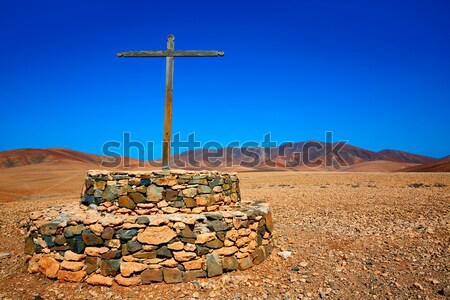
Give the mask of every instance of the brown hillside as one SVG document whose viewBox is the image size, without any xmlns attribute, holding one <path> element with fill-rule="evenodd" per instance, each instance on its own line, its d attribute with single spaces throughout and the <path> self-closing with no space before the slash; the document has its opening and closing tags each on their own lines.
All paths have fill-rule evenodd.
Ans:
<svg viewBox="0 0 450 300">
<path fill-rule="evenodd" d="M 400 171 L 407 172 L 450 172 L 450 159 L 446 159 L 448 160 L 441 160 L 437 162 L 428 164 L 421 165 L 413 167 L 407 168 Z"/>
</svg>

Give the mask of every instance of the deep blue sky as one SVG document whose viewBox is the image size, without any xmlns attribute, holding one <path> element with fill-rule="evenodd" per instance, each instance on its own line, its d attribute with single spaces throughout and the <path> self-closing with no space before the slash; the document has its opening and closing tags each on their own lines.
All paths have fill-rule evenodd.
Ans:
<svg viewBox="0 0 450 300">
<path fill-rule="evenodd" d="M 2 1 L 0 12 L 0 119 L 1 129 L 0 150 L 30 147 L 64 147 L 100 154 L 102 145 L 109 140 L 122 140 L 123 132 L 130 132 L 134 140 L 160 142 L 162 137 L 165 60 L 160 58 L 120 59 L 115 56 L 117 51 L 165 49 L 167 33 L 175 34 L 175 49 L 212 49 L 225 51 L 225 58 L 175 58 L 173 129 L 184 137 L 193 131 L 199 141 L 216 140 L 225 144 L 231 141 L 260 141 L 265 133 L 270 132 L 275 141 L 324 140 L 325 131 L 334 131 L 334 140 L 348 140 L 351 144 L 376 151 L 386 148 L 397 149 L 437 157 L 450 154 L 450 1 L 300 1 L 170 1 L 166 6 L 163 1 L 26 1 Z"/>
</svg>

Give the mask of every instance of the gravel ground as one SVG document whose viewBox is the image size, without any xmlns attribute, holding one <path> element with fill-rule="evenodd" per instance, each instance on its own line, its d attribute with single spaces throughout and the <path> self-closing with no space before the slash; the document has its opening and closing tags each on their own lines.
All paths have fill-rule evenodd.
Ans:
<svg viewBox="0 0 450 300">
<path fill-rule="evenodd" d="M 28 274 L 24 265 L 23 242 L 26 232 L 21 226 L 28 213 L 56 204 L 73 203 L 80 189 L 57 196 L 33 196 L 24 201 L 0 203 L 0 299 L 131 299 L 190 299 L 194 298 L 231 299 L 450 299 L 450 173 L 310 173 L 280 172 L 276 173 L 239 173 L 243 198 L 251 200 L 265 199 L 270 203 L 274 214 L 276 247 L 270 258 L 251 270 L 234 272 L 219 277 L 174 285 L 159 284 L 126 288 L 115 285 L 110 288 L 58 282 L 47 279 L 40 275 Z M 293 254 L 285 259 L 276 254 L 281 251 L 289 251 Z"/>
</svg>

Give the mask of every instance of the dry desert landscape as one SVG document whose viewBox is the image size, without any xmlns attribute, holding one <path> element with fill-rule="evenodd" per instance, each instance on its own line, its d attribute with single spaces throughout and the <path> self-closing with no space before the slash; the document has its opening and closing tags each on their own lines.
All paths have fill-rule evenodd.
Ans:
<svg viewBox="0 0 450 300">
<path fill-rule="evenodd" d="M 26 230 L 23 226 L 29 213 L 49 207 L 77 202 L 86 171 L 93 166 L 89 164 L 73 164 L 62 161 L 0 169 L 0 299 L 169 299 L 173 298 L 198 299 L 442 299 L 450 297 L 450 247 L 450 173 L 286 172 L 240 172 L 242 198 L 250 200 L 264 199 L 271 204 L 274 219 L 276 247 L 270 257 L 261 264 L 247 271 L 239 271 L 213 278 L 178 284 L 158 284 L 128 288 L 115 285 L 110 288 L 73 283 L 63 283 L 27 273 L 23 251 Z M 283 258 L 277 254 L 282 251 L 291 251 L 291 257 Z"/>
</svg>

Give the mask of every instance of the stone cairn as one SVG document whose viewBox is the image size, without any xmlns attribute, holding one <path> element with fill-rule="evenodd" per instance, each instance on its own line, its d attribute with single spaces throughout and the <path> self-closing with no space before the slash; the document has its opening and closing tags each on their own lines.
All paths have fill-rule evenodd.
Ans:
<svg viewBox="0 0 450 300">
<path fill-rule="evenodd" d="M 224 272 L 247 269 L 262 262 L 269 255 L 273 248 L 272 234 L 273 230 L 272 216 L 269 206 L 262 201 L 250 202 L 241 201 L 238 178 L 235 173 L 178 171 L 123 172 L 95 171 L 87 173 L 81 196 L 81 203 L 50 208 L 45 211 L 30 214 L 29 233 L 25 241 L 25 249 L 29 272 L 43 274 L 49 278 L 67 281 L 111 286 L 115 280 L 118 285 L 128 286 L 161 282 L 173 283 L 193 281 L 197 278 L 218 276 Z"/>
</svg>

